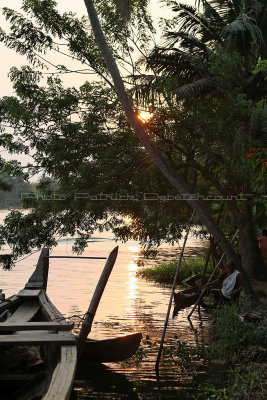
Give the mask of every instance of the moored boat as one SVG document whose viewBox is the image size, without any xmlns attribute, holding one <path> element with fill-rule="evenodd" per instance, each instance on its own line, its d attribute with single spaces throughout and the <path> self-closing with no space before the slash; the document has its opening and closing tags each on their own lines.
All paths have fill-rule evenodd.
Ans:
<svg viewBox="0 0 267 400">
<path fill-rule="evenodd" d="M 1 354 L 0 377 L 0 383 L 1 399 L 20 400 L 29 400 L 39 398 L 45 400 L 65 400 L 69 399 L 75 374 L 77 359 L 76 339 L 72 332 L 73 324 L 67 321 L 51 302 L 46 293 L 48 267 L 48 249 L 43 249 L 35 270 L 24 288 L 17 294 L 0 303 L 0 314 L 10 318 L 0 323 L 0 350 Z"/>
<path fill-rule="evenodd" d="M 0 386 L 1 400 L 68 400 L 71 393 L 77 365 L 77 352 L 78 338 L 72 333 L 73 323 L 67 321 L 50 300 L 46 293 L 49 259 L 49 249 L 43 249 L 40 256 L 35 270 L 23 290 L 7 299 L 0 302 Z M 94 340 L 86 339 L 80 360 L 87 363 L 92 361 L 103 362 L 114 362 L 121 361 L 132 356 L 138 348 L 142 336 L 141 332 L 112 339 L 100 340 Z"/>
<path fill-rule="evenodd" d="M 99 362 L 117 362 L 122 361 L 130 357 L 135 354 L 140 344 L 142 337 L 142 333 L 135 333 L 123 336 L 114 338 L 101 340 L 97 340 L 87 339 L 81 359 L 82 361 Z"/>
</svg>

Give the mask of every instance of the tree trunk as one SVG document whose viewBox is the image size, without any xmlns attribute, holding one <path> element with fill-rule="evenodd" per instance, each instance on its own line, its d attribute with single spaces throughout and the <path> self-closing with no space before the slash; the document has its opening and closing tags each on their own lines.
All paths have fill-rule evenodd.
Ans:
<svg viewBox="0 0 267 400">
<path fill-rule="evenodd" d="M 255 280 L 262 282 L 267 281 L 267 268 L 262 258 L 257 241 L 256 234 L 253 221 L 252 210 L 252 205 L 250 200 L 246 200 L 243 205 L 243 209 L 239 218 L 239 246 L 241 254 L 242 263 L 242 267 L 245 273 L 252 281 Z"/>
<path fill-rule="evenodd" d="M 203 223 L 214 238 L 223 253 L 224 251 L 228 258 L 235 259 L 237 258 L 230 244 L 221 230 L 220 230 L 212 216 L 205 208 L 202 203 L 198 200 L 191 189 L 179 176 L 162 155 L 156 147 L 150 140 L 143 126 L 137 117 L 130 102 L 127 94 L 119 71 L 115 60 L 107 43 L 104 35 L 92 0 L 84 0 L 96 41 L 112 77 L 117 94 L 128 120 L 139 140 L 143 145 L 148 153 L 165 176 L 173 185 L 189 204 L 198 216 L 201 222 Z"/>
</svg>

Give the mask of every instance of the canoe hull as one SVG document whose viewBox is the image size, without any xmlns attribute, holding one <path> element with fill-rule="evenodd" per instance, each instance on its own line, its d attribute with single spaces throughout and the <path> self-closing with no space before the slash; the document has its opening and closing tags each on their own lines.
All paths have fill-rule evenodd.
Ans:
<svg viewBox="0 0 267 400">
<path fill-rule="evenodd" d="M 91 362 L 117 362 L 122 361 L 130 357 L 136 353 L 140 344 L 142 337 L 141 332 L 115 338 L 103 340 L 93 340 L 87 339 L 82 357 L 81 356 L 82 361 Z"/>
</svg>

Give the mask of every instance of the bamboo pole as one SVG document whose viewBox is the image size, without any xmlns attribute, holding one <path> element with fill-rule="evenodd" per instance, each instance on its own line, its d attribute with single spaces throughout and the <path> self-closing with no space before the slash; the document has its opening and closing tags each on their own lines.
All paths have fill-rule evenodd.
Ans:
<svg viewBox="0 0 267 400">
<path fill-rule="evenodd" d="M 43 258 L 67 258 L 82 259 L 106 259 L 106 257 L 93 257 L 77 256 L 47 256 Z"/>
<path fill-rule="evenodd" d="M 184 251 L 188 236 L 194 216 L 195 213 L 193 211 L 187 230 L 184 240 L 183 246 L 180 254 L 179 259 L 174 278 L 171 292 L 167 311 L 164 326 L 160 344 L 160 346 L 155 366 L 157 372 L 159 368 L 159 364 L 162 351 L 166 332 L 168 324 L 169 317 L 172 303 L 174 292 L 176 285 L 180 268 L 181 262 L 184 252 Z"/>
<path fill-rule="evenodd" d="M 209 284 L 217 271 L 218 270 L 225 255 L 225 253 L 223 253 L 220 259 L 210 277 L 207 283 L 202 291 L 199 296 L 197 302 L 196 302 L 188 316 L 188 319 L 190 319 L 190 318 L 200 301 L 204 295 L 206 290 L 207 285 Z M 239 229 L 238 228 L 231 240 L 230 243 L 232 243 L 236 237 L 238 233 Z"/>
<path fill-rule="evenodd" d="M 82 353 L 85 341 L 91 330 L 93 320 L 100 301 L 111 272 L 115 263 L 117 257 L 118 251 L 118 245 L 111 252 L 105 264 L 104 268 L 100 277 L 89 306 L 86 315 L 82 324 L 82 327 L 77 340 L 78 353 L 78 357 L 80 357 Z"/>
</svg>

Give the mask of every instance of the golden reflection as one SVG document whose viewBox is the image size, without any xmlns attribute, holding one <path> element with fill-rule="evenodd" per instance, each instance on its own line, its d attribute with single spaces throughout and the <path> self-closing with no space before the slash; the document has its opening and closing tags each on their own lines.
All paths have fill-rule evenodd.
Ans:
<svg viewBox="0 0 267 400">
<path fill-rule="evenodd" d="M 128 293 L 126 298 L 129 299 L 135 299 L 137 298 L 138 290 L 138 278 L 134 276 L 129 276 L 129 281 L 127 283 L 127 289 Z"/>
<path fill-rule="evenodd" d="M 140 249 L 140 246 L 136 245 L 137 246 L 129 246 L 128 249 L 133 253 L 138 253 Z"/>
<path fill-rule="evenodd" d="M 127 291 L 126 298 L 127 302 L 125 307 L 127 314 L 127 318 L 134 320 L 136 319 L 136 309 L 135 304 L 138 297 L 138 277 L 136 277 L 136 272 L 138 268 L 137 262 L 138 256 L 139 247 L 137 246 L 130 246 L 129 249 L 133 254 L 132 253 L 132 258 L 129 264 L 128 265 L 128 280 L 126 283 Z"/>
</svg>

